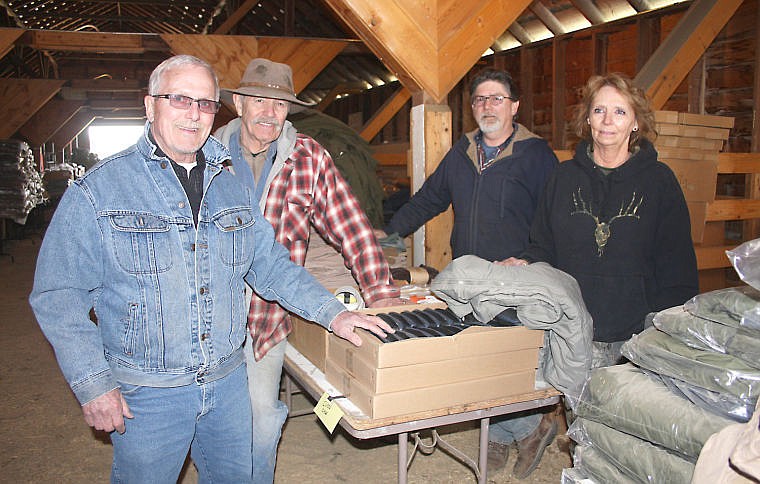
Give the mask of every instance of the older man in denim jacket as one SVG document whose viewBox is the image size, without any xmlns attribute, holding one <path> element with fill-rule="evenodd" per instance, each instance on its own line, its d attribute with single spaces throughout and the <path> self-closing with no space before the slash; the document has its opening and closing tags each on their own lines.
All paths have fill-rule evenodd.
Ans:
<svg viewBox="0 0 760 484">
<path fill-rule="evenodd" d="M 271 225 L 262 217 L 251 192 L 222 167 L 229 154 L 217 140 L 208 137 L 219 102 L 218 80 L 209 64 L 191 56 L 177 56 L 166 60 L 153 71 L 145 101 L 147 120 L 144 136 L 132 147 L 97 164 L 66 191 L 51 222 L 40 251 L 31 302 L 41 328 L 52 345 L 66 379 L 82 405 L 87 424 L 110 433 L 114 448 L 112 482 L 176 482 L 189 448 L 201 482 L 249 482 L 251 478 L 251 414 L 242 347 L 246 336 L 245 282 L 266 299 L 275 300 L 302 317 L 317 322 L 345 338 L 360 344 L 352 329 L 358 326 L 382 333 L 387 327 L 378 319 L 349 312 L 301 267 L 290 262 L 288 251 L 275 242 Z M 97 323 L 89 320 L 93 308 Z"/>
</svg>

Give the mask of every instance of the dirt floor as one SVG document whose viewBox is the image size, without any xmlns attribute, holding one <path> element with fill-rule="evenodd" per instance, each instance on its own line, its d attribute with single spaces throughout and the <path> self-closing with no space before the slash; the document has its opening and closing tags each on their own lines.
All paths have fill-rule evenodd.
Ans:
<svg viewBox="0 0 760 484">
<path fill-rule="evenodd" d="M 7 255 L 0 255 L 0 306 L 2 337 L 0 392 L 5 397 L 0 410 L 0 456 L 1 482 L 48 482 L 65 483 L 108 482 L 112 449 L 107 435 L 93 431 L 84 423 L 79 406 L 58 369 L 53 352 L 37 326 L 27 301 L 32 284 L 35 257 L 40 244 L 40 237 L 27 235 L 25 239 L 5 241 L 3 249 Z M 330 483 L 334 482 L 391 483 L 396 481 L 397 447 L 394 440 L 358 441 L 337 429 L 333 437 L 323 428 L 313 414 L 290 419 L 284 429 L 275 479 L 277 483 Z M 409 469 L 408 483 L 462 483 L 477 482 L 473 472 L 437 448 L 429 455 L 416 454 Z M 506 469 L 489 477 L 489 483 L 555 483 L 560 481 L 562 468 L 571 466 L 570 456 L 555 442 L 548 448 L 540 467 L 526 481 L 518 481 L 509 475 L 517 452 L 513 449 Z M 478 430 L 470 426 L 440 429 L 446 439 L 473 457 L 477 454 Z M 179 482 L 194 483 L 198 479 L 190 463 Z M 303 399 L 294 401 L 294 407 L 305 408 L 312 403 Z"/>
</svg>

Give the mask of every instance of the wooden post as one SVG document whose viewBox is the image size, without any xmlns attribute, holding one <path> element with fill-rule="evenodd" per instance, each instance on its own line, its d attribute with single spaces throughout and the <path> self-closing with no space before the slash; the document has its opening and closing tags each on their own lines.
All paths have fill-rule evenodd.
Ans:
<svg viewBox="0 0 760 484">
<path fill-rule="evenodd" d="M 410 135 L 412 151 L 411 184 L 413 193 L 419 189 L 427 176 L 433 172 L 452 145 L 451 134 L 451 111 L 447 105 L 435 104 L 426 101 L 424 93 L 414 94 L 410 128 Z M 450 236 L 453 225 L 453 211 L 450 209 L 431 220 L 415 233 L 413 239 L 413 265 L 426 264 L 441 271 L 451 260 Z"/>
</svg>

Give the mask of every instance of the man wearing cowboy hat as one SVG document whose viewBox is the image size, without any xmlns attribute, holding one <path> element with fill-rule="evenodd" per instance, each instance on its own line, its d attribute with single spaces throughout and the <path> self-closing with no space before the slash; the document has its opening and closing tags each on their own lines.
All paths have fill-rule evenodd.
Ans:
<svg viewBox="0 0 760 484">
<path fill-rule="evenodd" d="M 312 138 L 299 133 L 286 118 L 291 105 L 311 106 L 295 96 L 290 66 L 257 57 L 249 63 L 238 88 L 225 90 L 232 98 L 239 117 L 217 130 L 215 136 L 230 148 L 231 156 L 231 171 L 244 183 L 253 188 L 265 217 L 274 227 L 277 240 L 289 250 L 294 263 L 304 265 L 311 226 L 324 238 L 339 250 L 361 289 L 363 297 L 369 306 L 378 307 L 400 303 L 398 289 L 393 286 L 388 265 L 367 218 L 326 150 Z M 248 317 L 250 336 L 245 344 L 245 349 L 253 414 L 253 474 L 255 482 L 272 482 L 281 427 L 287 415 L 287 407 L 279 399 L 279 386 L 287 336 L 292 327 L 286 310 L 277 304 L 268 302 L 253 294 Z"/>
</svg>

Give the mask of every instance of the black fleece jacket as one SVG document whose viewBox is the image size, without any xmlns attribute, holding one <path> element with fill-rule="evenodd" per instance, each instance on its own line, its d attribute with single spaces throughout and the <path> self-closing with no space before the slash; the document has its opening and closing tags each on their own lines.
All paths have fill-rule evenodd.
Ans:
<svg viewBox="0 0 760 484">
<path fill-rule="evenodd" d="M 546 141 L 518 124 L 513 140 L 500 154 L 497 160 L 481 173 L 478 168 L 474 137 L 478 130 L 466 134 L 459 139 L 409 202 L 399 209 L 385 228 L 386 233 L 397 233 L 404 237 L 416 230 L 426 222 L 452 205 L 454 213 L 454 225 L 450 240 L 454 258 L 468 254 L 476 255 L 490 261 L 500 260 L 520 254 L 527 246 L 530 227 L 538 201 L 550 174 L 559 162 Z"/>
<path fill-rule="evenodd" d="M 670 168 L 657 160 L 657 153 L 651 143 L 644 139 L 638 151 L 621 166 L 605 176 L 588 155 L 588 142 L 579 143 L 573 159 L 561 164 L 548 183 L 531 228 L 531 244 L 521 257 L 531 262 L 544 261 L 576 278 L 580 286 L 585 303 L 594 321 L 594 340 L 602 342 L 624 341 L 643 329 L 644 318 L 647 313 L 682 304 L 698 292 L 696 260 L 691 238 L 689 214 L 679 183 Z"/>
</svg>

